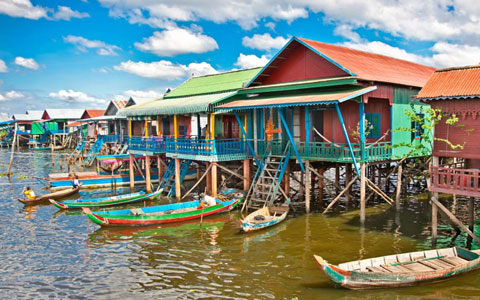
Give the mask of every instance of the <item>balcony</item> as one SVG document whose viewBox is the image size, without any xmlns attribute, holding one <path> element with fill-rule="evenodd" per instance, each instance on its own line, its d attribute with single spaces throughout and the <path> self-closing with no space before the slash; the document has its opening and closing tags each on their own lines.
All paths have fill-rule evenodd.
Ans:
<svg viewBox="0 0 480 300">
<path fill-rule="evenodd" d="M 452 165 L 433 166 L 431 167 L 430 178 L 430 191 L 435 192 L 460 195 L 474 197 L 480 197 L 480 189 L 479 185 L 480 179 L 480 170 L 476 169 L 463 169 L 461 164 L 450 164 Z"/>
<path fill-rule="evenodd" d="M 206 139 L 195 137 L 187 137 L 183 138 L 166 138 L 166 153 L 168 157 L 175 157 L 183 159 L 187 159 L 213 162 L 214 161 L 225 161 L 246 159 L 248 157 L 246 141 L 241 139 Z"/>
<path fill-rule="evenodd" d="M 105 143 L 117 143 L 124 144 L 128 139 L 128 137 L 126 136 L 122 138 L 120 135 L 99 135 L 98 138 L 102 138 L 103 139 Z M 140 138 L 139 136 L 138 138 Z"/>
<path fill-rule="evenodd" d="M 165 153 L 166 145 L 164 137 L 143 137 L 133 136 L 135 137 L 130 137 L 128 142 L 129 144 L 129 152 L 133 154 L 145 154 L 152 155 Z"/>
</svg>

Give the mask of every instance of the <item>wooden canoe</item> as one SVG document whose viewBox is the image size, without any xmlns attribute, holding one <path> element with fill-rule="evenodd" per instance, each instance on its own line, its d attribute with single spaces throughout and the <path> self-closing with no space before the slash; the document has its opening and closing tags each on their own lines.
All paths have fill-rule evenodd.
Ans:
<svg viewBox="0 0 480 300">
<path fill-rule="evenodd" d="M 50 199 L 59 199 L 72 195 L 76 193 L 80 190 L 80 186 L 76 188 L 70 188 L 66 190 L 63 190 L 47 194 L 41 196 L 37 196 L 34 200 L 30 200 L 26 198 L 24 199 L 18 198 L 18 202 L 19 201 L 26 205 L 32 205 L 44 203 L 48 203 L 49 198 Z"/>
<path fill-rule="evenodd" d="M 391 255 L 343 263 L 338 265 L 332 265 L 319 256 L 314 255 L 316 262 L 330 279 L 336 284 L 348 289 L 364 290 L 369 289 L 410 286 L 425 282 L 431 282 L 443 280 L 480 268 L 480 250 L 471 251 L 457 247 L 448 248 Z"/>
<path fill-rule="evenodd" d="M 286 217 L 289 211 L 289 204 L 285 203 L 280 206 L 276 207 L 268 207 L 266 206 L 253 212 L 247 216 L 244 220 L 241 220 L 242 230 L 246 232 L 254 231 L 273 226 L 283 221 Z"/>
<path fill-rule="evenodd" d="M 241 199 L 235 198 L 231 200 L 221 201 L 215 198 L 215 203 L 202 207 L 199 200 L 187 202 L 162 205 L 141 208 L 118 210 L 113 211 L 93 212 L 88 208 L 82 208 L 84 212 L 93 222 L 102 226 L 138 226 L 178 222 L 201 218 L 228 210 L 237 206 Z"/>
<path fill-rule="evenodd" d="M 60 209 L 67 209 L 87 207 L 102 207 L 118 205 L 132 203 L 149 199 L 152 200 L 160 195 L 162 191 L 158 191 L 151 193 L 146 194 L 144 191 L 134 193 L 114 196 L 108 197 L 89 199 L 85 199 L 67 200 L 61 203 L 58 202 L 50 198 L 50 203 L 56 207 Z"/>
</svg>

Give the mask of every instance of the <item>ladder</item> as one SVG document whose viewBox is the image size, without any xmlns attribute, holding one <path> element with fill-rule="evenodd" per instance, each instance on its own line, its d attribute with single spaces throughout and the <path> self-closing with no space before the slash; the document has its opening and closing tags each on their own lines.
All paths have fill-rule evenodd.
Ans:
<svg viewBox="0 0 480 300">
<path fill-rule="evenodd" d="M 246 197 L 246 205 L 247 209 L 252 208 L 257 209 L 266 206 L 272 206 L 274 202 L 277 198 L 281 182 L 288 164 L 290 155 L 290 142 L 286 146 L 282 155 L 272 155 L 270 145 L 268 145 L 259 167 L 256 173 L 251 187 Z"/>
<path fill-rule="evenodd" d="M 175 187 L 175 159 L 170 159 L 167 169 L 164 174 L 161 181 L 160 185 L 160 189 L 163 189 L 162 192 L 166 193 L 168 197 L 176 196 Z M 191 160 L 185 160 L 181 162 L 180 173 L 180 183 L 182 183 L 185 177 L 192 162 Z"/>
<path fill-rule="evenodd" d="M 70 156 L 68 160 L 75 161 L 79 158 L 78 157 L 82 152 L 85 146 L 86 141 L 83 139 L 77 143 L 77 144 L 74 150 Z"/>
<path fill-rule="evenodd" d="M 97 155 L 101 149 L 104 144 L 104 139 L 100 136 L 99 136 L 88 153 L 84 161 L 84 165 L 87 166 L 91 166 L 93 163 Z"/>
</svg>

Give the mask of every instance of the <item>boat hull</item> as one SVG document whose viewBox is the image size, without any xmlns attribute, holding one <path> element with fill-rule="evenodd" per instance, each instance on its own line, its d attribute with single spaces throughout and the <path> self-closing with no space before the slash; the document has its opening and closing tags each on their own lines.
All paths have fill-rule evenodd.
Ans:
<svg viewBox="0 0 480 300">
<path fill-rule="evenodd" d="M 110 175 L 98 175 L 79 177 L 79 180 L 82 184 L 82 188 L 91 189 L 103 187 L 120 186 L 128 186 L 130 183 L 130 179 L 129 174 L 121 174 L 112 176 Z M 58 190 L 65 189 L 71 186 L 71 184 L 74 178 L 72 177 L 65 178 L 61 178 L 53 180 L 50 180 L 50 185 L 52 190 Z M 140 175 L 134 175 L 134 184 L 145 184 L 145 179 Z M 153 173 L 151 176 L 151 183 L 158 182 L 158 174 Z"/>
<path fill-rule="evenodd" d="M 270 212 L 268 207 L 265 207 L 253 212 L 249 215 L 241 222 L 242 230 L 245 232 L 249 232 L 256 231 L 273 226 L 283 221 L 286 217 L 288 213 L 288 205 L 285 209 L 279 216 L 271 216 Z M 255 218 L 257 216 L 263 216 L 265 219 L 265 221 L 256 221 Z"/>
<path fill-rule="evenodd" d="M 204 208 L 197 206 L 197 209 L 191 210 L 184 212 L 178 212 L 182 209 L 174 209 L 171 213 L 158 215 L 148 215 L 120 214 L 108 215 L 113 212 L 99 213 L 92 212 L 85 208 L 84 211 L 90 219 L 90 220 L 99 225 L 104 226 L 139 226 L 159 224 L 179 222 L 201 218 L 232 209 L 237 206 L 240 200 L 237 199 Z M 165 208 L 174 207 L 173 205 L 164 205 Z M 127 212 L 129 210 L 123 210 L 119 213 Z M 193 208 L 195 206 L 189 206 L 189 208 Z M 199 201 L 191 201 L 195 203 Z"/>
<path fill-rule="evenodd" d="M 356 290 L 363 290 L 387 288 L 404 287 L 425 283 L 429 283 L 441 281 L 472 271 L 476 270 L 480 268 L 480 257 L 459 265 L 451 265 L 445 264 L 447 267 L 429 271 L 409 272 L 392 272 L 390 273 L 349 271 L 328 263 L 319 256 L 315 256 L 315 260 L 320 267 L 329 278 L 335 284 L 344 288 Z M 426 262 L 431 265 L 433 260 L 426 259 L 421 262 Z M 463 249 L 463 251 L 473 252 Z"/>
<path fill-rule="evenodd" d="M 142 201 L 147 199 L 152 200 L 160 195 L 161 191 L 151 193 L 147 194 L 144 192 L 139 192 L 131 194 L 95 199 L 88 199 L 82 200 L 82 199 L 67 201 L 60 203 L 52 199 L 49 202 L 59 209 L 72 209 L 86 207 L 104 207 L 118 205 L 127 204 Z"/>
<path fill-rule="evenodd" d="M 49 202 L 49 199 L 59 199 L 78 193 L 80 187 L 74 188 L 73 189 L 70 185 L 70 189 L 66 190 L 59 191 L 52 193 L 51 193 L 37 197 L 33 200 L 17 198 L 19 199 L 17 200 L 25 205 L 33 205 L 47 203 Z"/>
</svg>

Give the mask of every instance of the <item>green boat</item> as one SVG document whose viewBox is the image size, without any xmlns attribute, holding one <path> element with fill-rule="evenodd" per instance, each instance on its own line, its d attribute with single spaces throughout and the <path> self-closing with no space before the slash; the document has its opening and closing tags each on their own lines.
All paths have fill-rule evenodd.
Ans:
<svg viewBox="0 0 480 300">
<path fill-rule="evenodd" d="M 206 195 L 202 201 L 195 200 L 195 201 L 184 202 L 139 208 L 98 212 L 93 212 L 87 207 L 82 209 L 93 222 L 102 226 L 139 226 L 159 224 L 178 222 L 201 218 L 218 213 L 231 210 L 237 206 L 242 199 L 240 198 L 234 198 L 230 200 L 223 201 Z"/>
<path fill-rule="evenodd" d="M 101 207 L 118 205 L 132 203 L 149 199 L 153 199 L 157 197 L 161 194 L 161 191 L 158 191 L 151 193 L 146 194 L 143 190 L 135 193 L 120 195 L 109 197 L 90 199 L 86 199 L 68 200 L 61 203 L 54 200 L 50 198 L 50 202 L 56 207 L 60 209 L 67 209 L 87 207 Z"/>
<path fill-rule="evenodd" d="M 415 252 L 379 257 L 348 262 L 337 265 L 330 264 L 320 256 L 314 255 L 315 260 L 328 277 L 336 284 L 348 289 L 363 290 L 367 289 L 386 288 L 410 286 L 425 282 L 432 282 L 444 280 L 480 268 L 480 250 L 471 251 L 458 247 Z"/>
</svg>

